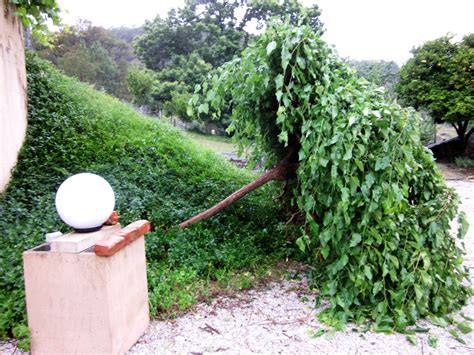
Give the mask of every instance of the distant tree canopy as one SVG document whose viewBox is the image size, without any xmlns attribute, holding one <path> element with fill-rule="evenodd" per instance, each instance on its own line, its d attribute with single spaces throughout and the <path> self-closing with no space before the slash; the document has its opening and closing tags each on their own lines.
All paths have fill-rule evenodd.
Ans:
<svg viewBox="0 0 474 355">
<path fill-rule="evenodd" d="M 130 44 L 131 45 L 134 39 L 138 36 L 144 34 L 144 30 L 143 26 L 137 27 L 130 27 L 120 26 L 122 27 L 117 27 L 109 28 L 108 30 L 113 33 L 116 37 Z"/>
<path fill-rule="evenodd" d="M 251 35 L 243 29 L 250 23 L 256 21 L 256 27 L 262 27 L 270 17 L 277 16 L 281 18 L 288 17 L 295 22 L 302 19 L 311 24 L 315 31 L 320 30 L 321 26 L 319 19 L 320 12 L 317 6 L 306 9 L 296 0 L 274 1 L 220 0 L 187 0 L 183 8 L 173 9 L 169 12 L 167 17 L 163 19 L 158 16 L 152 21 L 145 24 L 144 29 L 144 34 L 138 38 L 135 43 L 136 54 L 149 69 L 158 71 L 172 64 L 176 56 L 188 56 L 195 52 L 208 63 L 215 67 L 231 59 L 246 46 Z M 238 12 L 245 10 L 243 17 L 239 19 Z"/>
<path fill-rule="evenodd" d="M 144 27 L 144 33 L 135 40 L 134 47 L 137 57 L 145 64 L 146 68 L 156 72 L 156 83 L 154 89 L 150 91 L 151 97 L 146 101 L 155 103 L 154 110 L 160 110 L 164 107 L 166 102 L 172 101 L 171 97 L 174 92 L 175 101 L 182 102 L 185 96 L 193 92 L 195 85 L 199 84 L 212 69 L 230 60 L 244 49 L 252 35 L 245 30 L 248 26 L 264 27 L 268 19 L 273 16 L 287 18 L 294 23 L 300 21 L 309 25 L 315 31 L 320 31 L 322 27 L 319 17 L 321 13 L 316 5 L 308 8 L 303 7 L 297 0 L 272 1 L 253 0 L 187 0 L 183 8 L 174 9 L 169 12 L 166 18 L 157 17 L 152 21 L 146 23 Z M 181 110 L 172 112 L 184 118 L 182 105 L 173 105 L 169 103 L 165 106 L 170 110 L 179 106 Z"/>
<path fill-rule="evenodd" d="M 401 69 L 400 76 L 400 82 L 397 89 L 400 98 L 403 102 L 416 108 L 422 108 L 428 111 L 437 123 L 445 122 L 449 123 L 455 128 L 464 151 L 467 141 L 474 130 L 468 127 L 473 123 L 474 115 L 474 34 L 470 34 L 461 41 L 456 43 L 448 36 L 427 42 L 412 50 L 413 56 Z"/>
<path fill-rule="evenodd" d="M 396 97 L 395 87 L 399 81 L 399 76 L 400 68 L 394 61 L 376 60 L 348 60 L 348 65 L 356 70 L 359 75 L 378 86 L 385 88 L 392 97 Z"/>
<path fill-rule="evenodd" d="M 39 55 L 51 61 L 67 74 L 76 77 L 80 80 L 92 84 L 98 89 L 123 99 L 128 99 L 130 95 L 125 80 L 129 65 L 135 58 L 130 44 L 120 39 L 110 31 L 101 27 L 93 26 L 89 21 L 81 21 L 76 25 L 69 28 L 64 28 L 55 34 L 52 40 L 53 47 L 37 45 L 37 51 Z"/>
</svg>

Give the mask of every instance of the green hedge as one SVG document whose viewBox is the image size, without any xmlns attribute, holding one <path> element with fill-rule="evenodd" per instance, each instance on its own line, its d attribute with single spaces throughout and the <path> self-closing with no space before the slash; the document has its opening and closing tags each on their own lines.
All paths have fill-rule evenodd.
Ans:
<svg viewBox="0 0 474 355">
<path fill-rule="evenodd" d="M 43 242 L 45 233 L 58 230 L 65 232 L 69 229 L 59 220 L 54 207 L 54 196 L 59 185 L 70 175 L 81 172 L 92 172 L 103 176 L 112 186 L 116 194 L 116 208 L 121 216 L 122 225 L 137 219 L 149 219 L 154 229 L 146 238 L 151 311 L 155 315 L 159 312 L 167 314 L 177 309 L 184 309 L 196 301 L 197 294 L 206 294 L 206 285 L 212 280 L 220 280 L 231 274 L 238 275 L 238 270 L 253 269 L 278 259 L 285 253 L 285 240 L 282 235 L 284 217 L 271 200 L 272 186 L 261 189 L 245 198 L 222 214 L 185 230 L 175 228 L 178 223 L 215 203 L 254 177 L 251 173 L 239 170 L 211 152 L 201 150 L 173 128 L 155 119 L 142 116 L 129 107 L 106 95 L 61 74 L 47 63 L 28 53 L 27 58 L 28 86 L 28 125 L 27 136 L 9 187 L 0 197 L 0 337 L 11 336 L 15 325 L 24 324 L 26 319 L 21 256 L 23 251 Z"/>
</svg>

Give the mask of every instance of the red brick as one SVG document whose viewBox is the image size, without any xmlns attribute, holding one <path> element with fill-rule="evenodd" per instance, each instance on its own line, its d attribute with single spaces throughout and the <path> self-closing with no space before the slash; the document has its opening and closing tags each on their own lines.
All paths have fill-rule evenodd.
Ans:
<svg viewBox="0 0 474 355">
<path fill-rule="evenodd" d="M 151 225 L 149 221 L 145 220 L 140 220 L 130 224 L 114 233 L 103 238 L 96 243 L 94 249 L 96 255 L 101 256 L 110 256 L 114 254 L 146 233 L 150 231 Z"/>
<path fill-rule="evenodd" d="M 113 211 L 109 218 L 102 224 L 107 225 L 115 225 L 119 222 L 119 218 L 120 218 L 117 211 Z"/>
</svg>

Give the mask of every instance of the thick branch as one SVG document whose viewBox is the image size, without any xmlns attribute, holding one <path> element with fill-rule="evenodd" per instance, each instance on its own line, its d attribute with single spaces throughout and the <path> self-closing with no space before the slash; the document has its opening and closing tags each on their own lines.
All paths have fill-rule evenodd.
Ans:
<svg viewBox="0 0 474 355">
<path fill-rule="evenodd" d="M 474 126 L 473 129 L 472 127 L 468 133 L 467 133 L 465 137 L 467 138 L 465 138 L 466 142 L 467 142 L 472 134 L 474 133 Z"/>
<path fill-rule="evenodd" d="M 454 122 L 451 122 L 451 125 L 455 128 L 456 132 L 458 135 L 459 136 L 460 136 L 459 129 L 458 128 Z"/>
<path fill-rule="evenodd" d="M 298 165 L 286 162 L 290 159 L 285 158 L 282 162 L 270 169 L 256 180 L 236 191 L 223 200 L 207 210 L 183 222 L 179 226 L 182 228 L 186 228 L 190 225 L 197 222 L 208 218 L 217 214 L 227 207 L 257 188 L 272 180 L 287 180 L 294 177 Z"/>
</svg>

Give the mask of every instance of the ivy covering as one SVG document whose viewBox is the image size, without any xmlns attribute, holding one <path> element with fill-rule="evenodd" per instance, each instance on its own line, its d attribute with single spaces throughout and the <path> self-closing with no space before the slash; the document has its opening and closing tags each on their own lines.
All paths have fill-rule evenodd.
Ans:
<svg viewBox="0 0 474 355">
<path fill-rule="evenodd" d="M 292 192 L 292 203 L 304 216 L 301 235 L 296 241 L 311 267 L 310 280 L 320 291 L 320 299 L 329 299 L 330 306 L 319 317 L 327 323 L 336 326 L 351 320 L 361 323 L 371 318 L 375 323 L 375 330 L 402 330 L 420 318 L 431 314 L 440 315 L 462 307 L 472 291 L 462 283 L 467 280 L 468 269 L 462 265 L 464 249 L 461 241 L 468 228 L 464 213 L 458 214 L 458 198 L 454 191 L 446 186 L 438 171 L 431 153 L 420 144 L 419 131 L 420 117 L 415 111 L 401 107 L 380 89 L 357 77 L 322 39 L 308 27 L 274 24 L 250 47 L 243 52 L 241 57 L 223 65 L 218 73 L 198 88 L 190 103 L 200 113 L 212 112 L 216 115 L 229 104 L 232 109 L 232 130 L 242 150 L 253 144 L 254 159 L 265 157 L 268 165 L 275 164 L 292 145 L 298 149 L 299 159 L 296 182 Z M 458 215 L 461 227 L 456 235 L 451 234 L 449 222 Z"/>
</svg>

